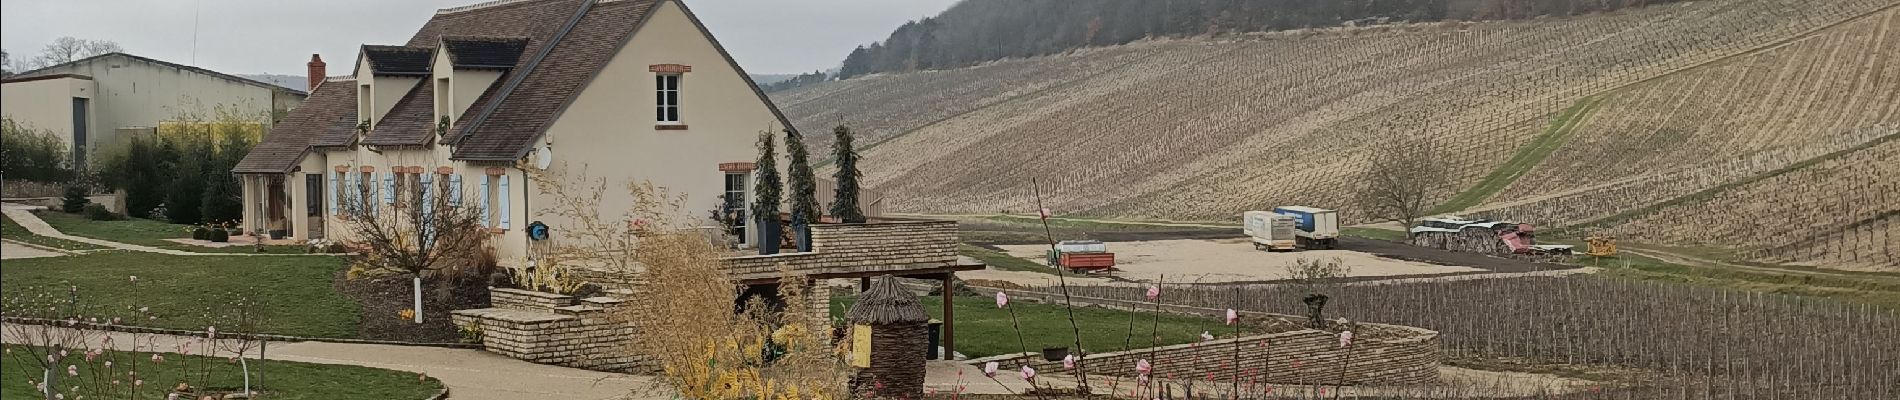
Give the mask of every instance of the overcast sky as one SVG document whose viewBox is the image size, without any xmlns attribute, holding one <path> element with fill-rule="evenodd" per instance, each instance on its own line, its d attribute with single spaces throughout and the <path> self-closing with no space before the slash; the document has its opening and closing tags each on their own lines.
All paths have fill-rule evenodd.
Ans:
<svg viewBox="0 0 1900 400">
<path fill-rule="evenodd" d="M 118 41 L 129 53 L 236 74 L 263 73 L 302 75 L 310 53 L 320 53 L 330 64 L 347 63 L 355 57 L 358 44 L 402 44 L 439 8 L 476 3 L 483 0 L 323 0 L 319 1 L 235 0 L 0 0 L 0 45 L 13 57 L 31 57 L 53 39 L 61 36 Z M 902 22 L 936 14 L 956 0 L 685 0 L 743 68 L 752 73 L 795 73 L 835 67 L 854 46 L 883 39 Z"/>
</svg>

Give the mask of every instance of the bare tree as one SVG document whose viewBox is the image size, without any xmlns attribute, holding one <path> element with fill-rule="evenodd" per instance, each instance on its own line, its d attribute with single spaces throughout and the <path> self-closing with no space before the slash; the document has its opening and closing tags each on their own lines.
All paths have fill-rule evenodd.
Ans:
<svg viewBox="0 0 1900 400">
<path fill-rule="evenodd" d="M 42 68 L 102 54 L 125 51 L 117 42 L 106 40 L 97 40 L 81 39 L 67 36 L 58 38 L 44 48 L 36 60 L 35 68 Z"/>
<path fill-rule="evenodd" d="M 1389 129 L 1388 132 L 1397 132 L 1371 144 L 1369 165 L 1360 180 L 1361 188 L 1358 199 L 1361 210 L 1375 219 L 1399 222 L 1406 231 L 1408 240 L 1412 237 L 1410 230 L 1416 221 L 1430 212 L 1434 206 L 1433 202 L 1449 183 L 1449 173 L 1435 147 L 1433 139 L 1423 129 L 1413 132 L 1401 129 Z"/>
<path fill-rule="evenodd" d="M 421 282 L 425 273 L 473 265 L 484 251 L 491 236 L 484 225 L 483 214 L 477 206 L 461 198 L 459 189 L 453 186 L 449 176 L 416 170 L 421 173 L 382 175 L 383 179 L 365 179 L 355 187 L 346 189 L 348 194 L 338 204 L 347 219 L 345 224 L 350 235 L 348 242 L 353 249 L 353 270 L 394 272 L 411 275 L 414 286 L 414 323 L 422 323 Z"/>
</svg>

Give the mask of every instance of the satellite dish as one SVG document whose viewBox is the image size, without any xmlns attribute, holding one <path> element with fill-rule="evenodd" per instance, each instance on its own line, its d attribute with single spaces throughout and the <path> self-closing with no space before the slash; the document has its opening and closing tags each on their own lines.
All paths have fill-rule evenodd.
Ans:
<svg viewBox="0 0 1900 400">
<path fill-rule="evenodd" d="M 551 146 L 544 146 L 536 151 L 536 167 L 543 170 L 547 170 L 551 166 L 554 157 Z"/>
</svg>

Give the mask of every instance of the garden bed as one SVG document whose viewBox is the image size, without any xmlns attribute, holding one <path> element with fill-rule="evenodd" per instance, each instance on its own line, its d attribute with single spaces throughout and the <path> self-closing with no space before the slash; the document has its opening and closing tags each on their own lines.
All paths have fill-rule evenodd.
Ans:
<svg viewBox="0 0 1900 400">
<path fill-rule="evenodd" d="M 413 308 L 412 280 L 408 275 L 388 275 L 348 280 L 347 271 L 338 271 L 331 282 L 335 290 L 359 305 L 360 314 L 356 324 L 355 338 L 423 343 L 457 343 L 462 340 L 458 328 L 451 322 L 450 311 L 488 307 L 491 301 L 485 284 L 447 285 L 439 281 L 424 279 L 423 321 L 420 325 L 398 315 L 404 310 Z"/>
<path fill-rule="evenodd" d="M 80 214 L 70 214 L 53 211 L 46 211 L 35 214 L 55 229 L 70 235 L 173 250 L 207 253 L 257 253 L 254 246 L 208 247 L 177 242 L 173 239 L 192 239 L 192 230 L 199 227 L 138 218 L 130 218 L 113 221 L 99 221 L 91 220 Z M 283 254 L 304 253 L 304 246 L 290 245 L 265 245 L 263 254 Z"/>
</svg>

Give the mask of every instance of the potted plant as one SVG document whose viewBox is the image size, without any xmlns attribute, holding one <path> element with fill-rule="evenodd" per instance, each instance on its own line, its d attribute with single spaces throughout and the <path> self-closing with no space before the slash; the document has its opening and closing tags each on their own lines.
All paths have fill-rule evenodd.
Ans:
<svg viewBox="0 0 1900 400">
<path fill-rule="evenodd" d="M 287 235 L 287 229 L 283 220 L 271 221 L 269 231 L 268 233 L 271 240 L 283 240 Z"/>
</svg>

